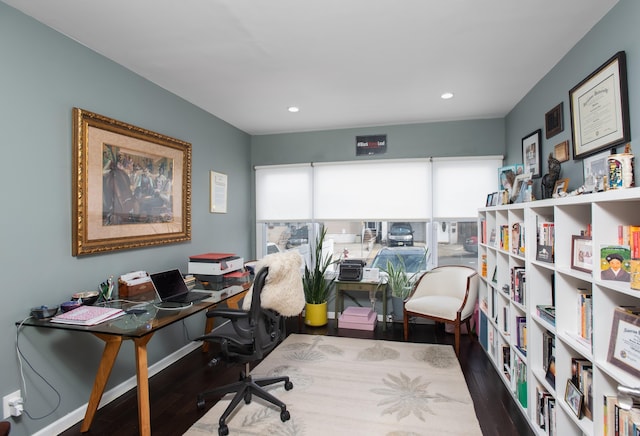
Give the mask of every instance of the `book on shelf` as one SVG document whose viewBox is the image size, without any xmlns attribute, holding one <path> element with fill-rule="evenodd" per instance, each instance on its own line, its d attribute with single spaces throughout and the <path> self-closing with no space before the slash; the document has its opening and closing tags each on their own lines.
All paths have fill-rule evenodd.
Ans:
<svg viewBox="0 0 640 436">
<path fill-rule="evenodd" d="M 516 328 L 516 345 L 522 352 L 526 354 L 527 348 L 527 320 L 526 316 L 515 316 Z"/>
<path fill-rule="evenodd" d="M 593 420 L 593 409 L 592 382 L 593 374 L 592 370 L 593 366 L 589 360 L 581 358 L 572 358 L 571 365 L 571 381 L 580 391 L 583 395 L 582 410 L 582 415 L 587 418 Z"/>
<path fill-rule="evenodd" d="M 540 261 L 552 263 L 554 262 L 554 244 L 555 238 L 554 227 L 554 223 L 545 221 L 540 217 L 538 217 L 537 239 L 537 246 L 536 259 Z"/>
<path fill-rule="evenodd" d="M 631 258 L 635 259 L 640 258 L 640 225 L 618 225 L 618 245 L 625 246 L 629 246 L 630 250 Z"/>
<path fill-rule="evenodd" d="M 544 371 L 546 372 L 549 366 L 550 360 L 553 356 L 555 359 L 555 335 L 549 331 L 545 330 L 542 334 L 542 366 Z"/>
<path fill-rule="evenodd" d="M 51 319 L 51 322 L 58 323 L 89 326 L 95 325 L 105 321 L 114 319 L 125 314 L 125 313 L 122 309 L 97 306 L 80 306 L 80 307 L 56 316 Z"/>
<path fill-rule="evenodd" d="M 631 256 L 629 246 L 623 245 L 602 245 L 600 248 L 600 278 L 603 280 L 609 280 L 628 283 L 632 280 L 630 274 Z M 593 269 L 597 272 L 597 267 Z"/>
<path fill-rule="evenodd" d="M 555 355 L 551 355 L 553 356 L 550 356 L 549 361 L 545 375 L 545 378 L 548 383 L 555 389 L 555 377 L 556 373 L 555 362 Z"/>
<path fill-rule="evenodd" d="M 592 291 L 584 288 L 578 288 L 578 314 L 577 321 L 578 319 L 577 331 L 578 335 L 590 344 L 592 341 L 592 324 L 593 320 L 592 313 Z"/>
<path fill-rule="evenodd" d="M 502 359 L 501 363 L 502 363 L 503 372 L 508 381 L 511 377 L 511 350 L 509 344 L 502 344 Z"/>
<path fill-rule="evenodd" d="M 629 409 L 621 407 L 620 403 L 617 397 L 613 395 L 604 395 L 603 412 L 604 436 L 621 436 L 625 435 L 634 436 L 640 434 L 640 408 L 634 407 Z"/>
<path fill-rule="evenodd" d="M 536 423 L 540 429 L 545 430 L 545 434 L 550 435 L 555 434 L 555 428 L 554 424 L 555 420 L 555 415 L 553 418 L 549 415 L 555 412 L 555 398 L 548 392 L 543 390 L 538 386 L 536 389 Z"/>
<path fill-rule="evenodd" d="M 511 279 L 511 299 L 515 302 L 522 304 L 525 304 L 526 298 L 526 272 L 525 267 L 520 267 L 512 267 L 510 271 Z"/>
<path fill-rule="evenodd" d="M 512 224 L 511 247 L 511 252 L 517 255 L 524 256 L 525 252 L 525 234 L 524 223 L 520 222 L 515 222 L 517 223 Z"/>
<path fill-rule="evenodd" d="M 537 305 L 536 307 L 537 311 L 537 315 L 542 319 L 555 327 L 555 306 L 551 305 Z"/>
<path fill-rule="evenodd" d="M 509 251 L 510 238 L 509 235 L 509 226 L 507 225 L 501 225 L 500 228 L 500 248 L 505 251 Z"/>
</svg>

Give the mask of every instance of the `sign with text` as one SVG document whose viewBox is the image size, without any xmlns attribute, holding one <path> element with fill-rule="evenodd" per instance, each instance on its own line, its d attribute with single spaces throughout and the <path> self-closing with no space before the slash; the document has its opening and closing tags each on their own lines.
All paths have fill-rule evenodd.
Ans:
<svg viewBox="0 0 640 436">
<path fill-rule="evenodd" d="M 368 136 L 356 136 L 356 156 L 367 155 L 382 154 L 386 152 L 387 144 L 387 135 L 372 135 Z"/>
</svg>

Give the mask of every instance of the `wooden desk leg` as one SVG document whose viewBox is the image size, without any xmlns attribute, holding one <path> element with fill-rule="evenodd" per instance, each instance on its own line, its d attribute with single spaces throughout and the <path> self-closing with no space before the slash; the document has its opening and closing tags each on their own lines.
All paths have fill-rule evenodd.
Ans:
<svg viewBox="0 0 640 436">
<path fill-rule="evenodd" d="M 139 427 L 139 434 L 142 436 L 151 436 L 149 393 L 148 368 L 147 351 L 146 346 L 153 335 L 149 334 L 141 338 L 134 339 L 136 360 L 137 388 L 138 407 Z"/>
<path fill-rule="evenodd" d="M 122 343 L 122 337 L 111 335 L 95 334 L 95 336 L 104 341 L 105 345 L 92 390 L 85 415 L 81 427 L 81 432 L 85 432 L 89 431 L 91 425 L 103 394 L 107 382 L 113 367 L 116 358 Z"/>
</svg>

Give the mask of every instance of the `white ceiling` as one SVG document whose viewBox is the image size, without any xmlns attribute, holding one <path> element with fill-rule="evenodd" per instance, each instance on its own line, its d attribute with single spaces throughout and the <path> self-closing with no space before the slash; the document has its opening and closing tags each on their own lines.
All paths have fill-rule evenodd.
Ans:
<svg viewBox="0 0 640 436">
<path fill-rule="evenodd" d="M 367 126 L 502 117 L 618 2 L 609 0 L 229 0 L 1 0 L 251 135 Z M 445 101 L 438 97 L 447 90 L 455 93 L 455 98 Z M 293 114 L 286 109 L 292 105 L 300 106 L 300 112 Z"/>
</svg>

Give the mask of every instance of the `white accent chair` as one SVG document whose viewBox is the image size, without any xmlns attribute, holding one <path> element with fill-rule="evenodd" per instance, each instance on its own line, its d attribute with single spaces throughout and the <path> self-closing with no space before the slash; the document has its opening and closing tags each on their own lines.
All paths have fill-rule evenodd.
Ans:
<svg viewBox="0 0 640 436">
<path fill-rule="evenodd" d="M 475 269 L 465 266 L 440 266 L 422 275 L 414 287 L 409 297 L 405 300 L 403 313 L 404 331 L 404 340 L 408 341 L 409 331 L 409 317 L 420 317 L 430 319 L 438 323 L 450 323 L 454 325 L 455 343 L 455 352 L 459 357 L 460 336 L 462 323 L 466 324 L 468 333 L 471 335 L 470 320 L 474 313 L 478 293 L 479 277 Z"/>
</svg>

